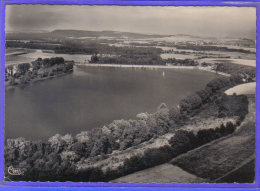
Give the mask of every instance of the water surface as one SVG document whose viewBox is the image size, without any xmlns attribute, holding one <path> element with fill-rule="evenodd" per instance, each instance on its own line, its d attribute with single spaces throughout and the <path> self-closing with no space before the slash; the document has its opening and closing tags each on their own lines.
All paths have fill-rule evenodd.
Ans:
<svg viewBox="0 0 260 191">
<path fill-rule="evenodd" d="M 177 105 L 182 98 L 199 90 L 205 88 L 206 84 L 213 79 L 220 76 L 213 73 L 196 69 L 156 69 L 124 68 L 76 66 L 74 72 L 60 77 L 28 84 L 23 87 L 18 87 L 11 89 L 7 89 L 5 95 L 5 138 L 14 138 L 23 137 L 34 140 L 40 139 L 46 141 L 52 136 L 58 133 L 62 135 L 69 134 L 75 135 L 83 131 L 102 126 L 118 119 L 134 119 L 138 113 L 143 112 L 154 113 L 161 103 L 165 103 L 169 107 L 173 107 Z"/>
</svg>

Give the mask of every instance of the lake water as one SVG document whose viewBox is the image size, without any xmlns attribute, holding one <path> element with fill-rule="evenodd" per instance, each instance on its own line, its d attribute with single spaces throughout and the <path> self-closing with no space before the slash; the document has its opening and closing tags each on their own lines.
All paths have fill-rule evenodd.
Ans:
<svg viewBox="0 0 260 191">
<path fill-rule="evenodd" d="M 114 120 L 121 119 L 134 119 L 138 113 L 143 112 L 154 113 L 161 103 L 166 103 L 168 107 L 173 107 L 177 105 L 181 99 L 198 90 L 205 88 L 206 84 L 213 79 L 219 77 L 219 75 L 209 72 L 196 69 L 154 69 L 99 67 L 81 66 L 75 66 L 74 72 L 60 77 L 28 84 L 23 87 L 16 87 L 12 89 L 6 89 L 5 96 L 5 138 L 13 138 L 24 137 L 28 139 L 35 140 L 40 139 L 46 141 L 52 136 L 58 133 L 64 135 L 68 133 L 74 135 L 84 131 L 110 123 Z"/>
</svg>

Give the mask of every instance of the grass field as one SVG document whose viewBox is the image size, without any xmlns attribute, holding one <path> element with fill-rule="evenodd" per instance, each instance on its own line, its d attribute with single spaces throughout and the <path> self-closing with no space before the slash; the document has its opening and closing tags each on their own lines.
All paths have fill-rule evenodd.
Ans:
<svg viewBox="0 0 260 191">
<path fill-rule="evenodd" d="M 197 183 L 208 182 L 208 180 L 201 178 L 196 177 L 196 176 L 186 172 L 180 168 L 172 165 L 170 164 L 164 164 L 155 167 L 140 171 L 111 181 L 112 182 L 122 182 L 143 183 L 149 183 L 153 182 L 160 183 Z"/>
<path fill-rule="evenodd" d="M 235 183 L 233 182 L 240 183 L 253 183 L 255 180 L 255 156 L 253 156 L 251 157 L 235 169 L 233 170 L 229 173 L 225 175 L 224 176 L 212 181 L 212 182 L 221 183 Z"/>
<path fill-rule="evenodd" d="M 234 93 L 238 94 L 236 95 L 247 94 L 255 94 L 256 92 L 256 82 L 250 82 L 252 83 L 247 83 L 241 84 L 229 89 L 226 91 L 224 92 L 228 95 L 232 95 Z"/>
</svg>

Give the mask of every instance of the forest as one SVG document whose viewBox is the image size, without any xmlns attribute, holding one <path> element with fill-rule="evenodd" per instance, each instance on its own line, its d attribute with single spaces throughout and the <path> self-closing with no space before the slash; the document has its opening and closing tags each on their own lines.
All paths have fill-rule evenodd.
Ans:
<svg viewBox="0 0 260 191">
<path fill-rule="evenodd" d="M 235 52 L 248 53 L 255 54 L 255 52 L 251 52 L 250 50 L 245 50 L 241 48 L 242 49 L 235 49 L 224 47 L 222 47 L 210 45 L 196 46 L 198 45 L 176 45 L 173 47 L 176 47 L 178 49 L 188 49 L 198 51 L 218 51 Z"/>
<path fill-rule="evenodd" d="M 68 134 L 63 136 L 58 134 L 50 138 L 47 142 L 26 140 L 25 138 L 10 139 L 6 140 L 4 153 L 5 161 L 5 176 L 12 181 L 79 181 L 90 182 L 108 181 L 121 176 L 166 162 L 180 154 L 226 135 L 233 133 L 235 129 L 243 120 L 248 111 L 248 104 L 247 97 L 243 95 L 238 95 L 228 96 L 223 93 L 223 89 L 232 87 L 243 82 L 241 76 L 237 75 L 232 77 L 219 78 L 212 81 L 202 90 L 195 93 L 187 97 L 180 101 L 179 107 L 169 108 L 164 104 L 160 105 L 155 113 L 151 114 L 145 113 L 138 114 L 134 120 L 116 120 L 109 124 L 95 128 L 89 131 L 84 131 L 74 136 Z M 107 158 L 113 152 L 118 150 L 123 151 L 130 147 L 137 146 L 144 142 L 165 134 L 169 132 L 175 132 L 175 135 L 169 141 L 169 146 L 147 149 L 142 156 L 133 156 L 123 161 L 121 166 L 116 169 L 109 169 L 103 172 L 100 167 L 96 166 L 85 168 L 78 168 L 78 164 L 84 164 L 87 159 L 94 163 Z M 213 105 L 220 119 L 227 116 L 240 116 L 235 124 L 231 123 L 224 124 L 214 129 L 209 129 L 199 130 L 196 134 L 191 131 L 183 130 L 180 128 L 189 122 L 190 117 L 195 115 L 201 111 L 207 109 L 208 105 Z M 22 175 L 16 176 L 8 174 L 8 167 L 11 166 L 22 169 Z M 43 65 L 43 60 L 36 60 L 32 67 L 38 68 L 40 63 L 40 67 L 51 67 L 54 62 L 47 62 Z M 22 69 L 22 73 L 27 72 Z"/>
</svg>

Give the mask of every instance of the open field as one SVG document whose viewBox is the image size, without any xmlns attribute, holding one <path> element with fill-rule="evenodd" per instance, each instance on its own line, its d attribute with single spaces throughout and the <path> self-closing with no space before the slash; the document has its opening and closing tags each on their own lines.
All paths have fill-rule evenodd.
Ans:
<svg viewBox="0 0 260 191">
<path fill-rule="evenodd" d="M 155 167 L 140 171 L 111 181 L 112 182 L 122 182 L 143 183 L 149 183 L 153 182 L 160 183 L 199 183 L 208 182 L 208 180 L 201 178 L 196 177 L 196 176 L 186 172 L 180 168 L 172 165 L 170 164 L 164 164 Z"/>
<path fill-rule="evenodd" d="M 5 50 L 5 55 L 9 55 L 14 54 L 18 52 L 20 53 L 27 54 L 25 53 L 35 52 L 35 50 L 31 49 L 17 48 L 8 48 L 6 49 Z"/>
<path fill-rule="evenodd" d="M 231 88 L 224 92 L 228 95 L 232 95 L 234 93 L 238 94 L 236 95 L 247 94 L 255 94 L 256 92 L 256 82 L 252 82 L 250 83 L 245 83 L 240 85 L 234 86 L 236 87 Z"/>
</svg>

